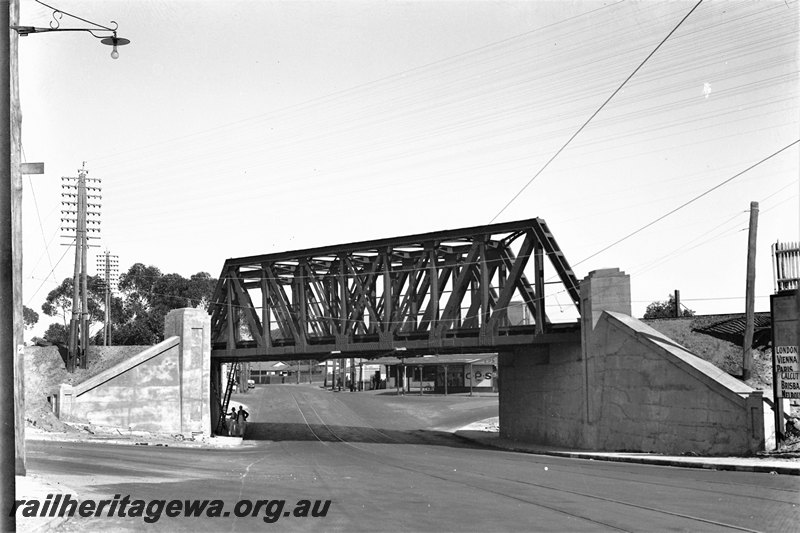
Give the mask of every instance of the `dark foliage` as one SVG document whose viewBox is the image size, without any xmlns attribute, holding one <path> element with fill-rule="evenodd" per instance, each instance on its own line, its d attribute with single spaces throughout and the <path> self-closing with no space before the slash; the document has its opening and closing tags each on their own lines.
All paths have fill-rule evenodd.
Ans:
<svg viewBox="0 0 800 533">
<path fill-rule="evenodd" d="M 646 309 L 644 316 L 645 319 L 666 318 L 676 318 L 675 303 L 674 295 L 670 295 L 668 301 L 656 301 L 649 304 Z M 678 316 L 694 316 L 696 312 L 683 306 L 681 306 L 680 313 Z"/>
</svg>

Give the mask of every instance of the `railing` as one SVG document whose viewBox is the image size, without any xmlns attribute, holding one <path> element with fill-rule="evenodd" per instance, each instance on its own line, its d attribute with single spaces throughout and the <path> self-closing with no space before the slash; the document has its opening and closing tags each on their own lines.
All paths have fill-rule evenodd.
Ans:
<svg viewBox="0 0 800 533">
<path fill-rule="evenodd" d="M 777 292 L 796 289 L 800 286 L 800 243 L 795 242 L 783 243 L 777 242 L 772 245 L 773 275 L 775 290 Z"/>
</svg>

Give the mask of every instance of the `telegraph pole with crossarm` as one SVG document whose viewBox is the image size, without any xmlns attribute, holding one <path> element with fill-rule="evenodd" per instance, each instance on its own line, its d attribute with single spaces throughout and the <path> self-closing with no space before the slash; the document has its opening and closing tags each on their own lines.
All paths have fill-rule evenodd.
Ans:
<svg viewBox="0 0 800 533">
<path fill-rule="evenodd" d="M 62 177 L 62 223 L 61 230 L 65 232 L 64 237 L 74 238 L 75 254 L 73 285 L 72 316 L 70 322 L 67 367 L 68 372 L 74 372 L 76 367 L 88 368 L 89 319 L 87 276 L 87 260 L 89 240 L 99 238 L 100 192 L 99 179 L 88 178 L 84 163 L 76 178 L 70 177 Z"/>
<path fill-rule="evenodd" d="M 117 291 L 119 275 L 118 272 L 118 256 L 110 254 L 107 249 L 103 254 L 97 256 L 97 270 L 98 276 L 103 280 L 105 296 L 105 311 L 103 345 L 107 346 L 111 344 L 111 337 L 110 333 L 111 323 L 110 317 L 111 309 L 111 298 L 113 293 Z"/>
</svg>

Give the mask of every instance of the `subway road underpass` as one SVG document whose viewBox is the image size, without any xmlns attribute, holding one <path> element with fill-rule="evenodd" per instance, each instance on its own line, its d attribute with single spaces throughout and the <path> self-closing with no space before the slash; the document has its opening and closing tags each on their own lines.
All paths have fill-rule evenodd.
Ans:
<svg viewBox="0 0 800 533">
<path fill-rule="evenodd" d="M 230 449 L 214 449 L 115 445 L 90 442 L 28 441 L 28 472 L 76 494 L 78 499 L 185 500 L 222 500 L 228 516 L 169 517 L 164 514 L 150 524 L 131 516 L 72 517 L 53 526 L 56 531 L 266 531 L 666 531 L 791 531 L 800 520 L 800 487 L 797 476 L 692 469 L 572 459 L 485 449 L 451 434 L 454 429 L 497 414 L 497 397 L 395 395 L 394 391 L 332 392 L 315 385 L 268 385 L 233 398 L 245 404 L 251 414 L 243 446 Z M 294 516 L 291 511 L 301 500 L 331 500 L 325 516 Z M 285 500 L 285 507 L 263 505 L 256 516 L 239 516 L 233 511 L 241 500 Z M 26 531 L 24 519 L 18 518 L 18 531 Z"/>
</svg>

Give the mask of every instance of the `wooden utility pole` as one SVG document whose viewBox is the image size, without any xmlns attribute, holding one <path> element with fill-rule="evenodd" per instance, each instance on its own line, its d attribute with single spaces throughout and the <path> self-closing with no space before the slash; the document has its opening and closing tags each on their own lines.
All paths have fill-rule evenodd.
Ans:
<svg viewBox="0 0 800 533">
<path fill-rule="evenodd" d="M 89 313 L 88 309 L 87 278 L 87 257 L 88 253 L 87 220 L 87 210 L 86 173 L 84 165 L 79 173 L 83 187 L 81 199 L 83 203 L 82 233 L 81 236 L 82 241 L 81 246 L 81 306 L 80 329 L 81 338 L 80 341 L 80 368 L 84 369 L 88 368 Z"/>
<path fill-rule="evenodd" d="M 748 244 L 746 284 L 746 293 L 745 330 L 743 344 L 742 377 L 743 381 L 749 379 L 752 374 L 752 349 L 754 330 L 754 307 L 755 279 L 756 275 L 755 268 L 757 233 L 758 211 L 759 211 L 758 202 L 751 202 L 750 207 L 750 214 Z"/>
<path fill-rule="evenodd" d="M 94 211 L 89 209 L 99 209 L 100 187 L 95 184 L 87 185 L 87 182 L 100 182 L 100 180 L 87 178 L 85 164 L 78 172 L 78 178 L 62 177 L 62 188 L 68 192 L 61 193 L 68 198 L 75 198 L 75 201 L 62 201 L 63 205 L 74 206 L 74 211 L 68 207 L 62 210 L 63 216 L 62 221 L 68 222 L 61 230 L 74 231 L 75 259 L 73 277 L 73 296 L 68 348 L 67 371 L 74 372 L 77 363 L 82 368 L 88 368 L 89 321 L 87 271 L 89 239 L 96 239 L 96 236 L 89 237 L 89 232 L 99 232 L 99 219 L 89 217 L 99 217 L 99 210 Z M 74 226 L 69 223 L 74 222 Z"/>
<path fill-rule="evenodd" d="M 9 29 L 9 7 L 7 2 L 3 2 L 0 7 L 0 74 L 3 86 L 1 92 L 3 100 L 0 116 L 0 175 L 2 179 L 0 186 L 0 266 L 0 355 L 0 402 L 0 453 L 0 500 L 3 504 L 0 520 L 0 529 L 13 531 L 15 527 L 15 519 L 13 515 L 9 517 L 6 510 L 15 497 L 15 434 L 14 355 L 16 351 L 14 337 L 14 282 L 12 206 L 13 202 L 13 186 L 10 142 L 11 132 L 10 102 Z"/>
<path fill-rule="evenodd" d="M 18 37 L 11 34 L 9 26 L 18 24 L 19 12 L 18 0 L 0 2 L 0 91 L 2 101 L 0 108 L 0 500 L 2 507 L 0 514 L 0 531 L 15 531 L 15 515 L 7 511 L 14 500 L 16 487 L 15 475 L 25 475 L 24 426 L 24 402 L 22 374 L 23 363 L 21 347 L 24 346 L 22 311 L 22 263 L 21 208 L 22 182 L 20 168 L 20 126 L 21 120 L 19 102 L 17 50 Z"/>
<path fill-rule="evenodd" d="M 97 257 L 97 269 L 98 275 L 104 280 L 105 299 L 104 310 L 105 308 L 104 325 L 103 345 L 107 346 L 111 344 L 111 310 L 112 294 L 117 290 L 118 276 L 118 256 L 112 254 L 107 250 Z"/>
<path fill-rule="evenodd" d="M 674 294 L 675 316 L 677 318 L 681 317 L 680 302 L 680 291 L 675 289 Z"/>
<path fill-rule="evenodd" d="M 110 328 L 111 288 L 111 280 L 110 257 L 108 250 L 105 254 L 104 260 L 105 293 L 104 304 L 105 308 L 104 319 L 104 346 L 108 346 L 110 343 Z"/>
<path fill-rule="evenodd" d="M 75 371 L 78 361 L 82 359 L 80 351 L 86 347 L 80 344 L 80 333 L 83 329 L 81 307 L 83 300 L 80 295 L 82 285 L 82 262 L 85 256 L 82 252 L 84 245 L 84 237 L 86 232 L 85 223 L 85 193 L 85 174 L 80 170 L 76 185 L 65 185 L 61 187 L 76 189 L 75 234 L 75 254 L 73 276 L 73 291 L 68 350 L 67 369 L 70 373 Z M 75 180 L 74 178 L 61 178 L 66 181 Z"/>
</svg>

